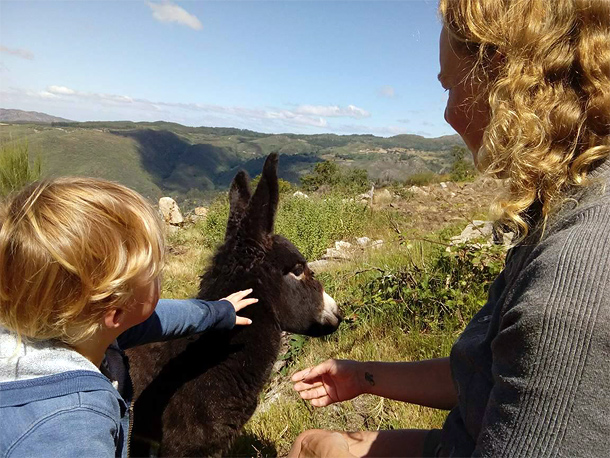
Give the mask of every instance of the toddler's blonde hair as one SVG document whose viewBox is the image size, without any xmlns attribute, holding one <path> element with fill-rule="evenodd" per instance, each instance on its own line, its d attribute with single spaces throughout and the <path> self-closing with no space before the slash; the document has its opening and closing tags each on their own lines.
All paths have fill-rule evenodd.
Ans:
<svg viewBox="0 0 610 458">
<path fill-rule="evenodd" d="M 71 345 L 89 338 L 99 329 L 104 313 L 116 307 L 128 307 L 135 288 L 156 280 L 163 266 L 164 246 L 162 229 L 157 212 L 137 193 L 121 185 L 102 179 L 68 177 L 37 182 L 10 197 L 0 207 L 0 324 L 21 336 L 33 339 L 55 339 Z"/>
</svg>

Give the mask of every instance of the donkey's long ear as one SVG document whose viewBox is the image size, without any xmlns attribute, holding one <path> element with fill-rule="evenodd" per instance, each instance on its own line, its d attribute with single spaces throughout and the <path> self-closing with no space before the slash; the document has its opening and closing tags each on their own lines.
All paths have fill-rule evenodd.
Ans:
<svg viewBox="0 0 610 458">
<path fill-rule="evenodd" d="M 251 193 L 248 174 L 243 169 L 237 173 L 232 182 L 229 193 L 230 211 L 226 229 L 225 240 L 227 240 L 235 235 L 240 227 L 240 223 L 244 216 L 246 208 L 251 197 Z"/>
<path fill-rule="evenodd" d="M 242 229 L 244 233 L 253 238 L 258 239 L 263 235 L 273 233 L 274 221 L 279 199 L 279 194 L 277 170 L 278 166 L 278 155 L 274 153 L 268 156 L 263 167 L 261 178 L 248 206 L 245 217 L 242 221 Z"/>
</svg>

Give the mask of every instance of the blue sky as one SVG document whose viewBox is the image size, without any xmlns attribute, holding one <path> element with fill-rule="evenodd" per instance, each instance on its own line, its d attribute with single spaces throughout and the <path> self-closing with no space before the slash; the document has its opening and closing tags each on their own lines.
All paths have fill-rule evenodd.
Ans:
<svg viewBox="0 0 610 458">
<path fill-rule="evenodd" d="M 367 1 L 255 1 L 83 0 L 61 1 L 0 0 L 0 107 L 44 112 L 78 121 L 95 120 L 171 121 L 194 126 L 220 126 L 245 128 L 263 132 L 325 133 L 370 133 L 384 136 L 411 133 L 432 137 L 454 133 L 442 118 L 446 96 L 438 81 L 438 38 L 441 28 L 436 12 L 437 0 Z"/>
</svg>

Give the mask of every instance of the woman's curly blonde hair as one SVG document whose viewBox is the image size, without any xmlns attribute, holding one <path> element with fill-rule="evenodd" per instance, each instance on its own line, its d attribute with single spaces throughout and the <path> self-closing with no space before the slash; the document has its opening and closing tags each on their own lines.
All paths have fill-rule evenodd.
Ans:
<svg viewBox="0 0 610 458">
<path fill-rule="evenodd" d="M 586 175 L 610 155 L 610 0 L 440 0 L 439 11 L 450 38 L 464 54 L 473 58 L 476 63 L 471 74 L 483 79 L 490 109 L 490 121 L 483 137 L 484 165 L 488 173 L 507 178 L 507 192 L 494 204 L 500 221 L 524 237 L 535 222 L 528 218 L 528 210 L 538 207 L 544 222 L 568 188 L 587 184 Z"/>
</svg>

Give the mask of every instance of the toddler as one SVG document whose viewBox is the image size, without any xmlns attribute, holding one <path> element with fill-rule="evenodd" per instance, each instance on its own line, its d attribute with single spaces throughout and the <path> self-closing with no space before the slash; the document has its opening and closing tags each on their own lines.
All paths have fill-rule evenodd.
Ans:
<svg viewBox="0 0 610 458">
<path fill-rule="evenodd" d="M 251 321 L 235 313 L 258 299 L 248 297 L 252 290 L 237 292 L 220 301 L 182 300 L 159 300 L 160 277 L 165 250 L 161 226 L 156 211 L 137 193 L 116 183 L 93 178 L 61 178 L 35 183 L 7 199 L 0 207 L 0 457 L 64 456 L 85 457 L 127 456 L 128 450 L 132 388 L 123 350 L 137 345 L 191 335 L 210 329 L 230 329 L 235 325 L 248 325 Z"/>
</svg>

